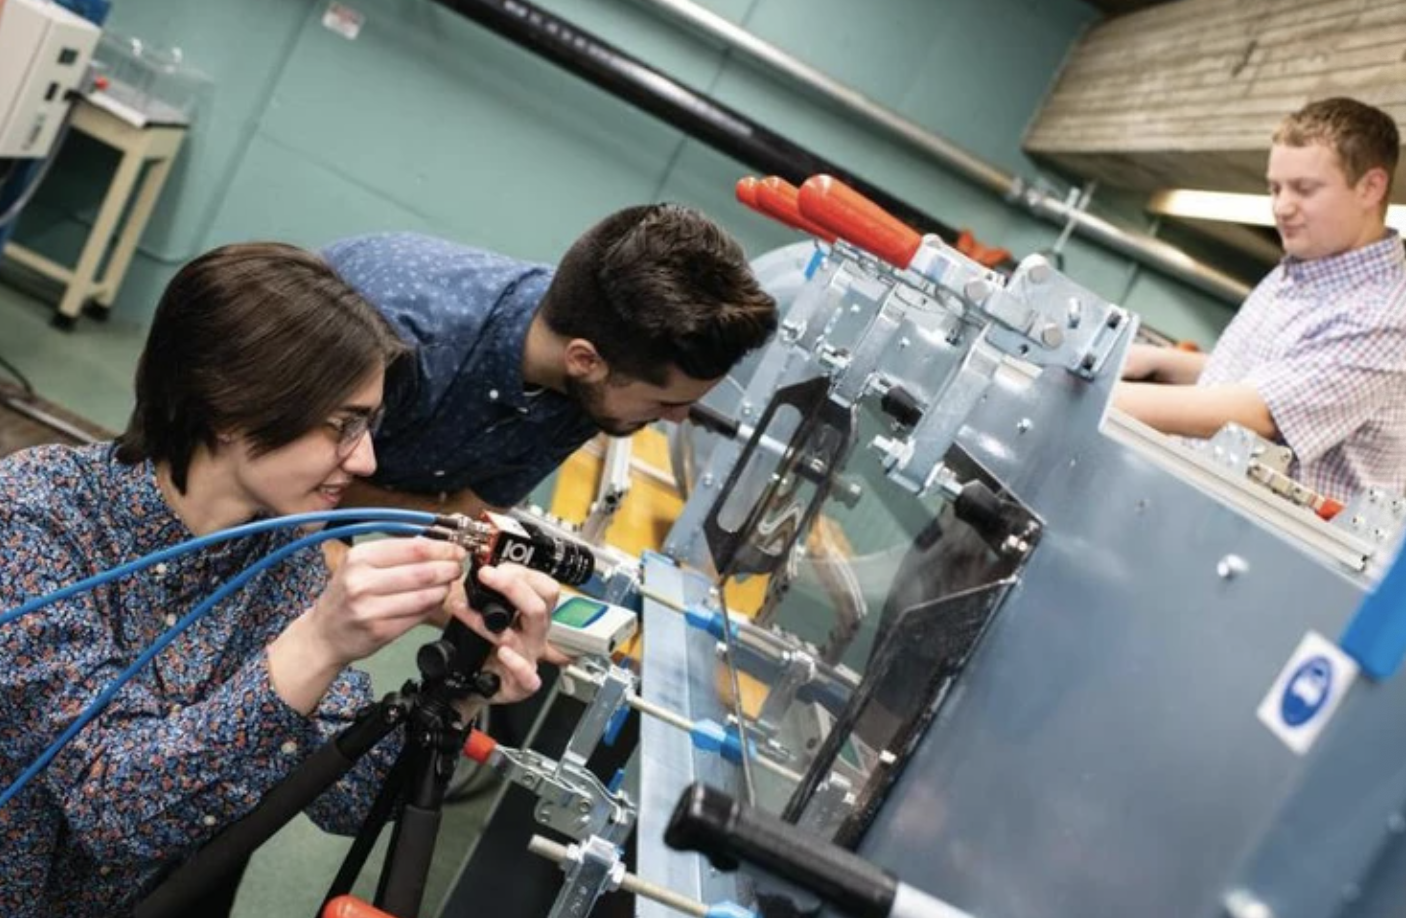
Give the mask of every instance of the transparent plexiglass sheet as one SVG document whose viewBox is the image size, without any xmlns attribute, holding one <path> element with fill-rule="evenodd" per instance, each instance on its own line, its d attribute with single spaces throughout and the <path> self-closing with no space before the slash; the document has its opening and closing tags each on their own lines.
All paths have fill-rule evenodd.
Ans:
<svg viewBox="0 0 1406 918">
<path fill-rule="evenodd" d="M 966 530 L 937 492 L 919 498 L 886 479 L 876 453 L 863 447 L 877 435 L 890 435 L 890 422 L 872 406 L 860 405 L 853 449 L 810 526 L 769 579 L 765 601 L 753 624 L 738 623 L 731 653 L 720 656 L 715 683 L 757 752 L 751 766 L 751 789 L 741 780 L 736 790 L 770 812 L 782 813 L 801 787 L 807 800 L 816 795 L 815 781 L 804 781 L 818 753 L 826 753 L 826 771 L 836 776 L 819 793 L 859 799 L 869 776 L 884 763 L 889 732 L 870 724 L 839 742 L 826 742 L 860 690 L 880 644 L 906 609 L 999 578 L 995 556 L 978 538 L 947 547 Z M 790 448 L 755 452 L 741 480 L 748 495 L 766 500 L 745 538 L 771 545 L 780 531 L 803 517 L 820 484 L 801 472 L 796 445 L 786 439 L 796 431 L 795 419 L 782 411 L 786 436 L 774 436 Z M 907 719 L 903 697 L 895 697 L 891 673 L 884 700 L 897 726 Z M 732 608 L 747 587 L 745 574 L 731 579 L 723 590 Z M 930 703 L 919 678 L 910 702 L 914 708 Z M 736 696 L 728 661 L 736 663 Z M 746 510 L 727 509 L 737 521 Z M 924 648 L 913 647 L 914 659 L 920 658 Z"/>
</svg>

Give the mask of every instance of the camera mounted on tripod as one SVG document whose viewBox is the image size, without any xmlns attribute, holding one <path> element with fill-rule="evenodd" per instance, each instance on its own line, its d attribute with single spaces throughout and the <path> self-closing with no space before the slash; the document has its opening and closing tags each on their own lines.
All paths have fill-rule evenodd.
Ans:
<svg viewBox="0 0 1406 918">
<path fill-rule="evenodd" d="M 449 540 L 468 550 L 464 584 L 470 608 L 480 614 L 488 631 L 497 634 L 512 626 L 518 612 L 504 595 L 481 584 L 478 574 L 482 567 L 513 563 L 545 573 L 564 586 L 580 586 L 594 574 L 594 557 L 587 549 L 546 534 L 537 527 L 501 513 L 485 511 L 476 519 L 460 516 L 446 517 Z M 421 647 L 416 661 L 427 678 L 442 679 L 452 692 L 490 697 L 498 691 L 500 682 L 496 674 L 481 672 L 481 666 L 491 652 L 493 645 L 456 618 L 446 627 L 440 640 Z"/>
</svg>

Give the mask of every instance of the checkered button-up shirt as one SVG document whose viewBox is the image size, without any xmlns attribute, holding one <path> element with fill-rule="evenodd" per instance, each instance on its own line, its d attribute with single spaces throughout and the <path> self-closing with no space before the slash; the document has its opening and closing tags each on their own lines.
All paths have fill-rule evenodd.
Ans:
<svg viewBox="0 0 1406 918">
<path fill-rule="evenodd" d="M 1252 292 L 1218 342 L 1199 380 L 1199 384 L 1249 383 L 1267 404 L 1282 439 L 1296 454 L 1290 475 L 1317 491 L 1346 501 L 1366 487 L 1381 487 L 1398 493 L 1406 489 L 1406 255 L 1395 231 L 1382 241 L 1332 257 L 1312 260 L 1285 258 Z"/>
</svg>

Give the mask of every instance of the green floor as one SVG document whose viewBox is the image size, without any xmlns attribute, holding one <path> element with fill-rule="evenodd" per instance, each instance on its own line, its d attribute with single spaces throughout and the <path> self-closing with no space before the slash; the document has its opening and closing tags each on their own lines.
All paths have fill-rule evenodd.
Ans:
<svg viewBox="0 0 1406 918">
<path fill-rule="evenodd" d="M 11 283 L 0 282 L 0 356 L 26 375 L 41 396 L 115 432 L 124 426 L 132 405 L 131 381 L 146 330 L 116 316 L 105 323 L 83 318 L 71 332 L 60 331 L 49 325 L 53 310 L 42 288 L 20 290 Z M 235 913 L 240 918 L 305 918 L 314 914 L 351 840 L 326 835 L 302 817 L 290 825 L 257 853 L 241 887 Z M 437 914 L 440 899 L 479 832 L 492 794 L 447 807 L 427 890 L 425 915 Z M 391 690 L 415 675 L 414 650 L 434 633 L 422 628 L 364 663 L 380 694 Z M 379 850 L 361 881 L 359 892 L 368 897 L 373 892 L 381 855 Z"/>
</svg>

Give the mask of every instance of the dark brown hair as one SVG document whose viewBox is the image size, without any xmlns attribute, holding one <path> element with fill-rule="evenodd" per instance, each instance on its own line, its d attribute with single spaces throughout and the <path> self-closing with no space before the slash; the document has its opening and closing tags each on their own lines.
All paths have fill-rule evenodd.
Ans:
<svg viewBox="0 0 1406 918">
<path fill-rule="evenodd" d="M 156 310 L 136 374 L 136 404 L 125 432 L 118 439 L 118 459 L 129 464 L 149 459 L 170 463 L 173 483 L 184 493 L 190 460 L 199 444 L 214 450 L 219 433 L 236 432 L 248 438 L 256 455 L 284 446 L 328 419 L 348 396 L 374 372 L 385 368 L 407 350 L 384 319 L 315 254 L 280 243 L 249 243 L 220 247 L 187 263 L 169 283 Z"/>
<path fill-rule="evenodd" d="M 1392 117 L 1381 110 L 1351 98 L 1335 97 L 1312 102 L 1285 118 L 1274 133 L 1272 140 L 1274 144 L 1301 147 L 1314 143 L 1325 144 L 1335 151 L 1349 184 L 1355 185 L 1368 170 L 1375 168 L 1385 169 L 1387 185 L 1383 206 L 1389 197 L 1400 150 L 1400 141 L 1398 129 Z"/>
<path fill-rule="evenodd" d="M 722 376 L 748 352 L 762 345 L 777 327 L 776 301 L 759 286 L 740 245 L 708 218 L 694 210 L 670 203 L 627 208 L 609 216 L 586 232 L 565 254 L 541 305 L 541 313 L 550 329 L 560 336 L 589 340 L 614 373 L 662 385 L 672 365 L 693 379 L 708 380 Z"/>
</svg>

